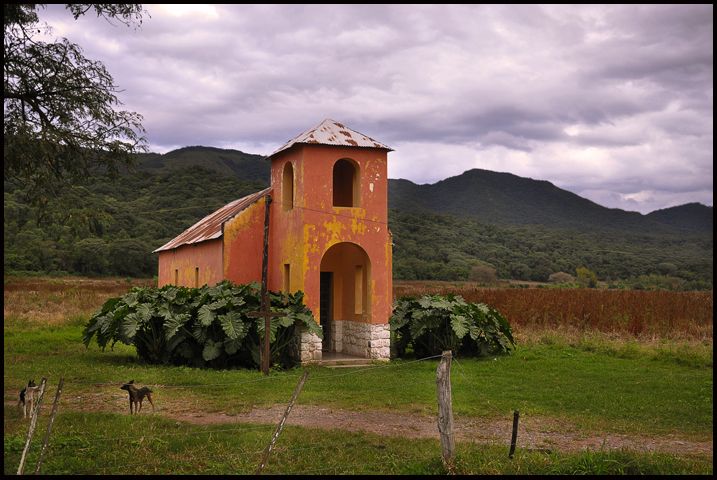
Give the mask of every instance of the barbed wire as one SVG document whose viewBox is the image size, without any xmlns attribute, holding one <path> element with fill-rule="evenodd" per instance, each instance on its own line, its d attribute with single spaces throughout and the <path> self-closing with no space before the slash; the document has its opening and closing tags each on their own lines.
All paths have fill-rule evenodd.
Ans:
<svg viewBox="0 0 717 480">
<path fill-rule="evenodd" d="M 259 378 L 235 382 L 222 382 L 183 384 L 162 384 L 141 382 L 145 386 L 152 386 L 158 388 L 209 388 L 227 386 L 238 386 L 262 382 L 270 380 L 295 380 L 299 377 L 274 375 L 270 375 Z M 350 372 L 333 374 L 316 375 L 312 375 L 312 378 L 334 378 L 351 375 L 364 373 L 380 369 L 389 368 L 399 368 L 414 363 L 441 357 L 441 355 L 435 355 L 413 360 L 394 363 L 388 362 L 364 368 L 356 367 L 352 367 Z M 89 385 L 97 387 L 112 386 L 121 385 L 127 383 L 127 380 L 104 382 L 87 382 L 77 381 L 66 378 L 65 382 L 66 386 L 77 385 Z M 306 367 L 313 369 L 319 367 L 330 368 L 323 365 L 312 365 L 310 364 Z"/>
</svg>

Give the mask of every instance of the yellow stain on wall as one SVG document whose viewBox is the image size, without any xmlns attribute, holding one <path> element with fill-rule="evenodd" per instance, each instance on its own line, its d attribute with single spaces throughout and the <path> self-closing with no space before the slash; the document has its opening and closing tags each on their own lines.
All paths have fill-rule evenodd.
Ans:
<svg viewBox="0 0 717 480">
<path fill-rule="evenodd" d="M 239 232 L 245 229 L 252 221 L 252 217 L 256 214 L 262 213 L 263 215 L 264 209 L 265 197 L 252 204 L 240 212 L 233 218 L 224 224 L 224 232 L 225 244 L 231 244 L 233 240 L 235 240 Z"/>
<path fill-rule="evenodd" d="M 310 254 L 317 254 L 319 251 L 319 246 L 317 241 L 316 228 L 314 224 L 304 224 L 304 245 L 303 272 L 308 272 L 311 266 L 312 270 L 316 270 L 320 267 L 315 262 L 311 263 L 309 259 Z"/>
<path fill-rule="evenodd" d="M 328 222 L 324 222 L 324 228 L 328 235 L 328 243 L 335 243 L 339 241 L 342 237 L 341 233 L 344 226 L 342 222 L 338 221 L 335 216 L 332 221 Z"/>
<path fill-rule="evenodd" d="M 391 271 L 392 261 L 392 238 L 390 235 L 387 242 L 386 241 L 385 254 L 385 263 L 389 268 L 389 272 Z"/>
<path fill-rule="evenodd" d="M 361 234 L 361 235 L 365 234 L 366 230 L 366 224 L 362 221 L 361 221 L 356 218 L 352 218 L 351 225 L 351 229 L 352 233 L 357 234 Z"/>
</svg>

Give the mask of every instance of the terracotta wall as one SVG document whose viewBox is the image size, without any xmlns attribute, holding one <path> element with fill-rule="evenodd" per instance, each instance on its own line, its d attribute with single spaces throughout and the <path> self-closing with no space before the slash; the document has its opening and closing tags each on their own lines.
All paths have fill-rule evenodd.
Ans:
<svg viewBox="0 0 717 480">
<path fill-rule="evenodd" d="M 184 245 L 175 249 L 159 252 L 159 262 L 158 283 L 159 287 L 169 284 L 191 287 L 203 286 L 205 284 L 214 285 L 223 279 L 222 264 L 222 241 L 218 239 L 203 242 L 196 244 Z"/>
</svg>

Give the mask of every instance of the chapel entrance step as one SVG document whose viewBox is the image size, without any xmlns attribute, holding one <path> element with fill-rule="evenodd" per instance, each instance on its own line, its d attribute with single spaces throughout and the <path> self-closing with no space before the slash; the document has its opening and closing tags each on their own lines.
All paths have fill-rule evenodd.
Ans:
<svg viewBox="0 0 717 480">
<path fill-rule="evenodd" d="M 373 360 L 369 358 L 366 358 L 333 352 L 324 352 L 322 355 L 322 360 L 316 363 L 319 365 L 334 368 L 364 367 L 372 365 Z"/>
</svg>

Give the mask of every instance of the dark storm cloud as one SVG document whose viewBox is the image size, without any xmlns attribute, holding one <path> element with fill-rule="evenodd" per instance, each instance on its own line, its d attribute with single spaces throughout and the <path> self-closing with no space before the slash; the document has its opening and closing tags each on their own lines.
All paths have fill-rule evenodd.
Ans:
<svg viewBox="0 0 717 480">
<path fill-rule="evenodd" d="M 122 89 L 125 107 L 143 114 L 150 144 L 161 151 L 185 145 L 210 145 L 266 154 L 300 132 L 328 117 L 393 146 L 389 174 L 421 183 L 438 180 L 472 168 L 487 168 L 548 180 L 603 201 L 645 211 L 681 202 L 692 188 L 694 201 L 712 204 L 713 120 L 713 11 L 710 5 L 626 5 L 616 6 L 516 5 L 269 5 L 151 6 L 140 30 L 115 27 L 91 17 L 74 21 L 61 7 L 49 6 L 45 14 L 59 34 L 82 45 L 88 57 L 104 62 Z"/>
</svg>

